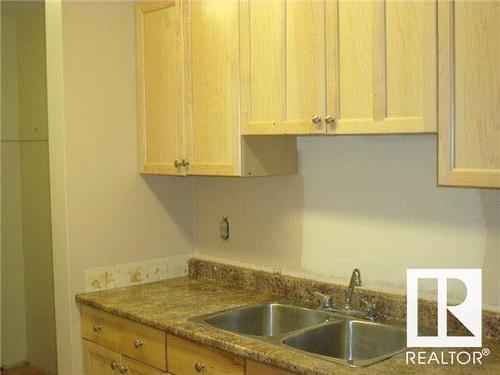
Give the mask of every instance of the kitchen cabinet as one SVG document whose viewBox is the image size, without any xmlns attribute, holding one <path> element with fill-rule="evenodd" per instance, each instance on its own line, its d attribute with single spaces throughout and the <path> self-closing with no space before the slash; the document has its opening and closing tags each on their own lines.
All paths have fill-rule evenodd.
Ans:
<svg viewBox="0 0 500 375">
<path fill-rule="evenodd" d="M 347 134 L 434 133 L 437 129 L 437 63 L 436 2 L 362 1 L 271 0 L 242 2 L 241 27 L 245 36 L 243 41 L 242 87 L 248 99 L 242 102 L 244 117 L 244 134 L 289 134 L 296 135 L 319 134 L 338 135 Z"/>
<path fill-rule="evenodd" d="M 158 370 L 154 368 L 133 360 L 116 352 L 94 343 L 83 339 L 84 361 L 84 370 L 86 375 L 114 375 L 118 374 L 137 375 L 167 375 L 167 373 Z"/>
<path fill-rule="evenodd" d="M 497 29 L 500 22 L 500 2 L 476 2 L 472 1 L 462 2 L 439 2 L 439 58 L 440 62 L 439 87 L 439 112 L 438 173 L 440 185 L 500 188 L 500 70 L 500 34 Z"/>
<path fill-rule="evenodd" d="M 195 375 L 199 374 L 210 375 L 291 375 L 291 373 L 271 366 L 256 362 L 185 339 L 164 332 L 84 305 L 82 311 L 82 330 L 83 352 L 85 375 L 114 375 L 118 374 L 137 375 Z"/>
<path fill-rule="evenodd" d="M 245 360 L 242 358 L 229 353 L 224 352 L 209 348 L 197 343 L 174 336 L 168 334 L 167 341 L 167 351 L 168 371 L 175 375 L 196 375 L 200 373 L 207 375 L 245 375 Z"/>
<path fill-rule="evenodd" d="M 84 362 L 85 375 L 116 375 L 116 370 L 119 369 L 121 361 L 121 355 L 111 350 L 86 340 L 83 340 Z"/>
<path fill-rule="evenodd" d="M 247 359 L 246 366 L 246 375 L 293 375 L 290 372 L 273 367 L 256 362 L 248 360 Z"/>
<path fill-rule="evenodd" d="M 240 2 L 209 0 L 199 1 L 177 0 L 164 0 L 144 3 L 137 7 L 138 105 L 139 113 L 139 165 L 141 173 L 176 175 L 253 176 L 292 174 L 297 173 L 297 152 L 295 139 L 278 137 L 242 137 L 240 102 L 246 99 L 240 88 L 240 67 L 242 60 L 240 49 Z"/>
<path fill-rule="evenodd" d="M 184 75 L 187 74 L 184 59 L 185 48 L 182 33 L 182 25 L 183 11 L 180 0 L 169 0 L 165 1 L 149 2 L 137 6 L 137 55 L 138 77 L 139 158 L 141 171 L 147 173 L 178 175 L 183 175 L 182 162 L 185 158 L 184 139 L 184 128 L 189 119 L 190 114 L 185 105 L 187 98 L 187 89 L 184 83 Z"/>
<path fill-rule="evenodd" d="M 166 336 L 165 332 L 149 327 L 85 306 L 82 313 L 82 334 L 84 345 L 84 355 L 86 375 L 116 374 L 115 370 L 121 371 L 126 368 L 127 374 L 164 374 L 167 368 L 166 355 Z"/>
</svg>

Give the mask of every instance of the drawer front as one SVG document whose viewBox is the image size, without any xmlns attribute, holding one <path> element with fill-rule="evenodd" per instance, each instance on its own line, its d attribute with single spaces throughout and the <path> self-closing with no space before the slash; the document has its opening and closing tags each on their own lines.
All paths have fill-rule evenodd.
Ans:
<svg viewBox="0 0 500 375">
<path fill-rule="evenodd" d="M 165 332 L 155 329 L 133 322 L 126 320 L 122 320 L 121 326 L 120 345 L 120 352 L 129 357 L 164 371 L 166 370 L 166 336 Z"/>
<path fill-rule="evenodd" d="M 292 373 L 273 367 L 260 363 L 248 360 L 246 362 L 246 375 L 292 375 Z"/>
<path fill-rule="evenodd" d="M 120 319 L 110 314 L 85 306 L 83 306 L 82 333 L 83 338 L 112 350 L 119 351 L 120 343 Z"/>
<path fill-rule="evenodd" d="M 245 375 L 245 360 L 232 354 L 205 347 L 205 346 L 171 335 L 167 335 L 167 354 L 168 372 L 174 375 Z"/>
<path fill-rule="evenodd" d="M 149 366 L 137 361 L 128 358 L 124 356 L 121 363 L 123 367 L 127 370 L 126 373 L 128 375 L 168 375 L 168 373 L 159 370 L 155 368 Z"/>
</svg>

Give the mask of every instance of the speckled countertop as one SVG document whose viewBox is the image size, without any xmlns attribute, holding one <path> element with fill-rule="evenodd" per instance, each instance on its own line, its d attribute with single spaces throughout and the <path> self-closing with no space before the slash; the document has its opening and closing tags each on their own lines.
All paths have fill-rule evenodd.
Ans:
<svg viewBox="0 0 500 375">
<path fill-rule="evenodd" d="M 352 368 L 316 358 L 282 346 L 278 346 L 243 337 L 192 322 L 189 318 L 239 306 L 276 300 L 276 296 L 253 290 L 229 288 L 214 282 L 193 280 L 186 277 L 143 285 L 77 295 L 76 300 L 81 303 L 179 336 L 253 360 L 305 375 L 333 375 L 356 374 L 362 375 L 447 374 L 460 375 L 483 374 L 500 374 L 500 340 L 485 340 L 483 345 L 491 350 L 491 354 L 483 359 L 483 366 L 464 366 L 406 365 L 404 353 L 367 368 Z"/>
</svg>

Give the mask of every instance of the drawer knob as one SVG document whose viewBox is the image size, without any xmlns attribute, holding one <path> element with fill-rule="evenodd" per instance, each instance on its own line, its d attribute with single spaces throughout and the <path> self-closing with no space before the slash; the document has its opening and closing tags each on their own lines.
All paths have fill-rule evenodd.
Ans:
<svg viewBox="0 0 500 375">
<path fill-rule="evenodd" d="M 137 338 L 134 342 L 134 347 L 137 349 L 141 348 L 144 345 L 142 340 L 138 339 Z"/>
<path fill-rule="evenodd" d="M 114 362 L 111 362 L 110 366 L 112 370 L 116 370 L 119 366 L 117 362 L 113 361 Z"/>
<path fill-rule="evenodd" d="M 322 119 L 321 118 L 319 115 L 313 115 L 311 118 L 312 122 L 317 125 L 320 124 Z"/>
<path fill-rule="evenodd" d="M 124 367 L 120 367 L 119 371 L 121 374 L 125 374 L 128 373 L 128 368 Z"/>
<path fill-rule="evenodd" d="M 102 325 L 98 323 L 99 324 L 95 324 L 93 327 L 93 331 L 96 332 L 96 333 L 101 331 L 102 329 Z"/>
<path fill-rule="evenodd" d="M 174 167 L 176 168 L 180 168 L 182 166 L 182 162 L 178 160 L 175 160 L 174 163 Z"/>
<path fill-rule="evenodd" d="M 187 159 L 182 159 L 181 164 L 183 167 L 188 167 L 190 165 L 189 161 L 185 160 Z"/>
<path fill-rule="evenodd" d="M 204 370 L 205 366 L 202 362 L 197 362 L 194 367 L 197 372 L 202 372 Z"/>
<path fill-rule="evenodd" d="M 334 125 L 335 123 L 335 118 L 331 115 L 329 115 L 325 117 L 325 122 L 329 125 Z"/>
</svg>

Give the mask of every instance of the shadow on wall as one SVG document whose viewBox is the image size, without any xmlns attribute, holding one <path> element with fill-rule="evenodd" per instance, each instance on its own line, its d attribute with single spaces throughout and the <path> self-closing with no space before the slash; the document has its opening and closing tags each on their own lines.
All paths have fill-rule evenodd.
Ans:
<svg viewBox="0 0 500 375">
<path fill-rule="evenodd" d="M 169 215 L 169 217 L 187 240 L 193 238 L 193 224 L 191 215 L 178 215 L 179 209 L 187 212 L 192 210 L 192 203 L 193 185 L 190 178 L 158 176 L 148 175 L 142 175 L 142 179 L 153 193 L 162 206 Z"/>
<path fill-rule="evenodd" d="M 198 253 L 261 266 L 271 267 L 278 272 L 283 266 L 290 270 L 301 270 L 303 212 L 304 185 L 302 175 L 285 176 L 250 178 L 197 178 L 195 185 L 195 247 Z M 231 237 L 229 241 L 222 240 L 219 235 L 219 221 L 224 215 L 229 217 L 231 229 Z"/>
<path fill-rule="evenodd" d="M 500 261 L 500 192 L 492 190 L 483 190 L 480 194 L 483 207 L 487 230 L 486 245 L 486 253 L 484 257 L 483 270 L 483 285 L 488 285 L 490 288 L 483 288 L 484 295 L 483 300 L 494 306 L 500 306 L 500 278 L 498 272 L 498 268 Z"/>
</svg>

